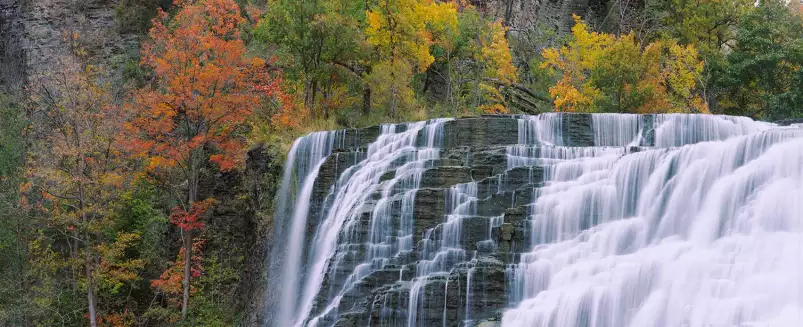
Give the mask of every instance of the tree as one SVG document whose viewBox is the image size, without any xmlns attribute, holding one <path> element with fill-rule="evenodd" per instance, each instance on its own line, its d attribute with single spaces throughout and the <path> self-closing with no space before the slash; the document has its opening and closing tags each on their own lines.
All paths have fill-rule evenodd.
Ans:
<svg viewBox="0 0 803 327">
<path fill-rule="evenodd" d="M 662 0 L 647 3 L 646 11 L 650 21 L 656 22 L 651 28 L 651 33 L 644 33 L 648 39 L 675 39 L 684 44 L 692 44 L 700 51 L 703 56 L 709 60 L 717 60 L 722 57 L 721 48 L 733 40 L 737 24 L 741 16 L 753 6 L 754 2 L 747 0 L 709 0 L 695 1 L 673 0 Z"/>
<path fill-rule="evenodd" d="M 508 112 L 507 105 L 504 95 L 499 91 L 499 86 L 510 86 L 518 82 L 518 73 L 516 67 L 513 66 L 511 53 L 506 36 L 507 28 L 503 26 L 501 20 L 488 24 L 487 31 L 484 31 L 479 38 L 481 47 L 478 61 L 484 65 L 483 79 L 479 84 L 479 88 L 489 94 L 485 97 L 490 100 L 490 104 L 482 104 L 479 108 L 488 113 L 504 113 Z M 492 81 L 496 83 L 487 82 Z"/>
<path fill-rule="evenodd" d="M 793 14 L 783 1 L 775 0 L 761 0 L 759 4 L 741 19 L 736 36 L 735 47 L 727 56 L 728 65 L 719 82 L 724 91 L 720 98 L 723 108 L 726 112 L 770 119 L 780 119 L 795 116 L 800 116 L 803 105 L 803 92 L 801 88 L 803 84 L 803 32 L 803 18 Z"/>
<path fill-rule="evenodd" d="M 164 11 L 160 11 L 149 33 L 150 40 L 143 45 L 141 64 L 153 70 L 154 75 L 151 84 L 136 91 L 133 102 L 126 106 L 128 119 L 123 128 L 125 136 L 124 147 L 135 157 L 147 159 L 147 170 L 177 194 L 176 199 L 179 203 L 171 215 L 171 221 L 181 229 L 184 252 L 183 297 L 181 305 L 181 319 L 186 318 L 190 292 L 193 231 L 203 227 L 202 218 L 213 200 L 200 198 L 199 187 L 202 169 L 207 161 L 215 163 L 221 171 L 227 171 L 241 163 L 245 144 L 241 131 L 254 109 L 260 106 L 264 89 L 276 90 L 278 82 L 265 67 L 266 62 L 258 58 L 249 59 L 245 57 L 246 48 L 240 37 L 240 27 L 245 21 L 237 4 L 232 0 L 186 0 L 175 3 L 180 7 L 172 21 Z"/>
<path fill-rule="evenodd" d="M 430 51 L 430 47 L 446 40 L 445 36 L 447 32 L 457 30 L 457 6 L 450 2 L 438 3 L 431 0 L 380 0 L 367 11 L 365 34 L 366 40 L 376 55 L 377 60 L 368 79 L 385 87 L 379 93 L 389 110 L 391 116 L 396 117 L 397 106 L 411 102 L 413 92 L 409 87 L 415 72 L 425 72 L 435 60 Z"/>
<path fill-rule="evenodd" d="M 61 65 L 63 70 L 48 76 L 38 76 L 32 85 L 35 108 L 31 114 L 32 125 L 30 134 L 35 140 L 30 147 L 26 163 L 28 183 L 22 186 L 30 204 L 35 207 L 42 217 L 40 238 L 34 247 L 47 256 L 57 255 L 52 248 L 54 243 L 48 241 L 51 237 L 68 245 L 69 258 L 66 267 L 73 272 L 71 276 L 74 283 L 84 290 L 88 307 L 88 318 L 92 327 L 98 326 L 98 290 L 104 279 L 104 272 L 111 272 L 103 267 L 103 250 L 120 240 L 114 237 L 110 238 L 103 233 L 113 218 L 113 204 L 119 191 L 126 184 L 125 171 L 127 166 L 115 145 L 117 132 L 120 126 L 118 116 L 109 109 L 113 102 L 105 85 L 99 83 L 97 69 L 74 60 L 66 60 Z M 55 234 L 46 238 L 45 232 Z"/>
<path fill-rule="evenodd" d="M 695 93 L 704 64 L 698 59 L 696 50 L 692 45 L 682 46 L 672 40 L 661 40 L 648 44 L 643 50 L 632 33 L 619 37 L 603 33 L 590 32 L 579 17 L 575 16 L 575 24 L 572 29 L 573 38 L 565 47 L 545 49 L 542 54 L 545 60 L 541 67 L 562 73 L 557 82 L 549 91 L 554 101 L 555 109 L 559 111 L 656 112 L 708 112 L 706 102 Z"/>
<path fill-rule="evenodd" d="M 0 321 L 0 325 L 23 325 L 25 314 L 28 309 L 25 304 L 27 285 L 25 276 L 28 265 L 26 246 L 29 239 L 30 220 L 19 205 L 18 185 L 22 182 L 25 147 L 25 141 L 23 133 L 27 125 L 24 113 L 24 109 L 15 102 L 12 97 L 0 92 L 0 277 Z"/>
<path fill-rule="evenodd" d="M 704 62 L 704 68 L 701 74 L 701 85 L 702 93 L 712 110 L 719 112 L 716 100 L 717 94 L 721 91 L 716 81 L 727 65 L 725 61 L 725 54 L 733 45 L 740 18 L 755 5 L 755 1 L 745 0 L 706 0 L 696 1 L 674 0 L 659 0 L 646 2 L 642 27 L 637 37 L 644 42 L 671 39 L 676 40 L 680 43 L 694 46 L 699 52 L 699 56 Z"/>
<path fill-rule="evenodd" d="M 281 65 L 286 76 L 292 81 L 297 81 L 299 85 L 288 84 L 298 87 L 300 96 L 307 112 L 294 112 L 295 117 L 301 115 L 312 118 L 316 118 L 315 104 L 320 94 L 327 98 L 334 80 L 344 79 L 342 75 L 353 75 L 360 79 L 366 71 L 365 66 L 356 64 L 364 58 L 360 47 L 361 38 L 360 23 L 364 20 L 365 6 L 362 2 L 343 0 L 324 0 L 306 1 L 272 0 L 269 4 L 267 13 L 258 26 L 256 32 L 257 37 L 275 47 L 279 58 L 276 64 Z M 324 118 L 328 118 L 328 107 L 324 107 Z"/>
</svg>

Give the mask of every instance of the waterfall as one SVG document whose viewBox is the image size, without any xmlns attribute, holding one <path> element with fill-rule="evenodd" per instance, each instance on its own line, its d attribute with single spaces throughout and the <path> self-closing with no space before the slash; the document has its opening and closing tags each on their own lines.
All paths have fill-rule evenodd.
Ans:
<svg viewBox="0 0 803 327">
<path fill-rule="evenodd" d="M 354 143 L 344 131 L 312 133 L 296 141 L 288 156 L 277 205 L 276 242 L 268 270 L 267 326 L 474 326 L 484 322 L 496 326 L 796 326 L 803 323 L 803 157 L 803 127 L 782 127 L 741 117 L 705 115 L 549 114 L 534 116 L 504 116 L 381 125 L 374 137 Z"/>
<path fill-rule="evenodd" d="M 625 155 L 596 154 L 589 156 L 568 151 L 557 161 L 546 164 L 548 178 L 533 199 L 529 216 L 532 244 L 529 252 L 523 253 L 512 278 L 516 305 L 504 313 L 502 326 L 791 326 L 800 324 L 803 287 L 799 273 L 803 263 L 803 130 L 796 128 L 777 128 L 743 118 L 711 116 L 660 115 L 656 117 L 656 149 Z M 622 146 L 639 141 L 639 122 L 628 115 L 594 115 L 595 140 L 607 146 Z"/>
<path fill-rule="evenodd" d="M 302 272 L 302 265 L 301 258 L 305 244 L 307 215 L 309 208 L 308 204 L 311 194 L 314 180 L 317 176 L 319 167 L 331 153 L 337 141 L 342 141 L 344 134 L 342 130 L 333 132 L 316 132 L 299 139 L 294 142 L 286 160 L 282 183 L 278 196 L 275 215 L 288 218 L 281 221 L 277 224 L 274 237 L 276 238 L 268 273 L 267 305 L 279 308 L 273 312 L 271 317 L 277 321 L 279 326 L 289 324 L 298 299 L 293 293 L 282 291 L 285 286 L 297 287 L 299 283 L 298 277 Z"/>
</svg>

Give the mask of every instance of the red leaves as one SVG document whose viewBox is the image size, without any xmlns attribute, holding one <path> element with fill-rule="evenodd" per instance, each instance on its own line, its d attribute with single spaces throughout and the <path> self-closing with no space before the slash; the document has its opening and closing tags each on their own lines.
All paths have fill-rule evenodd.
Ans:
<svg viewBox="0 0 803 327">
<path fill-rule="evenodd" d="M 184 260 L 185 254 L 185 249 L 181 248 L 179 252 L 175 263 L 161 274 L 159 279 L 151 281 L 151 286 L 158 289 L 166 295 L 169 302 L 179 307 L 181 300 L 182 290 Z M 203 271 L 202 260 L 203 255 L 202 251 L 205 240 L 196 240 L 192 246 L 191 265 L 190 269 L 191 277 L 196 278 L 200 276 Z M 191 284 L 190 291 L 192 293 L 197 291 Z"/>
<path fill-rule="evenodd" d="M 283 128 L 295 128 L 300 127 L 302 123 L 307 117 L 306 113 L 298 108 L 295 103 L 292 96 L 283 91 L 282 83 L 283 81 L 281 74 L 275 72 L 271 74 L 266 71 L 260 80 L 264 82 L 255 86 L 255 89 L 263 94 L 268 98 L 273 99 L 278 108 L 275 114 L 271 117 L 271 121 L 275 126 Z M 270 62 L 272 64 L 276 59 L 272 58 Z M 263 77 L 268 75 L 268 78 Z"/>
<path fill-rule="evenodd" d="M 204 227 L 204 223 L 200 221 L 208 209 L 216 202 L 213 198 L 203 200 L 193 203 L 188 211 L 186 211 L 179 206 L 173 208 L 169 217 L 169 221 L 183 230 L 187 231 L 201 229 Z"/>
</svg>

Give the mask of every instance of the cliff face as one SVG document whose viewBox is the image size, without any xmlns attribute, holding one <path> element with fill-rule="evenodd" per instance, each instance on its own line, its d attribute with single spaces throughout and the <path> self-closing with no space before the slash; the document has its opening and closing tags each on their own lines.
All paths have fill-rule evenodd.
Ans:
<svg viewBox="0 0 803 327">
<path fill-rule="evenodd" d="M 22 40 L 20 36 L 23 34 L 23 28 L 19 20 L 21 16 L 19 0 L 0 0 L 0 90 L 7 89 L 18 89 L 23 83 L 25 74 L 24 63 L 24 54 L 22 50 Z"/>
<path fill-rule="evenodd" d="M 114 15 L 119 0 L 0 0 L 0 53 L 2 57 L 0 64 L 0 86 L 10 90 L 18 90 L 29 77 L 58 71 L 59 63 L 70 56 L 79 47 L 85 49 L 91 61 L 99 66 L 114 67 L 115 56 L 138 49 L 137 35 L 119 32 L 115 26 Z"/>
<path fill-rule="evenodd" d="M 576 14 L 593 24 L 603 24 L 609 26 L 618 22 L 620 14 L 626 14 L 616 8 L 610 10 L 618 4 L 614 1 L 606 0 L 475 0 L 469 2 L 487 12 L 490 16 L 508 22 L 511 33 L 531 33 L 543 28 L 551 29 L 560 34 L 570 33 L 573 22 L 572 14 Z M 627 3 L 628 7 L 634 8 L 641 5 L 643 1 L 632 1 Z"/>
<path fill-rule="evenodd" d="M 138 34 L 131 32 L 123 32 L 115 26 L 114 17 L 116 7 L 123 0 L 0 0 L 0 60 L 0 89 L 18 90 L 28 77 L 57 70 L 59 61 L 67 57 L 76 46 L 84 47 L 95 64 L 113 68 L 118 55 L 138 50 Z M 508 21 L 514 33 L 527 30 L 537 30 L 539 26 L 556 29 L 559 33 L 568 33 L 572 25 L 572 13 L 576 13 L 593 22 L 600 22 L 608 16 L 610 1 L 606 0 L 476 0 L 470 2 L 493 17 Z M 69 35 L 78 34 L 77 42 L 70 41 Z"/>
</svg>

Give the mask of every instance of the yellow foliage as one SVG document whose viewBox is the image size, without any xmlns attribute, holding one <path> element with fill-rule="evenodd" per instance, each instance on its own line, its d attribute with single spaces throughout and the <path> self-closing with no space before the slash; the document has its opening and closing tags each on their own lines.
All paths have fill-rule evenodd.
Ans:
<svg viewBox="0 0 803 327">
<path fill-rule="evenodd" d="M 434 58 L 430 52 L 430 46 L 449 41 L 446 37 L 447 32 L 456 30 L 458 21 L 456 4 L 449 2 L 435 2 L 431 0 L 381 0 L 366 13 L 366 20 L 367 24 L 365 32 L 367 42 L 379 52 L 381 58 L 389 58 L 391 62 L 400 61 L 406 61 L 416 66 L 417 71 L 423 72 L 434 62 Z"/>
<path fill-rule="evenodd" d="M 409 109 L 414 107 L 415 103 L 414 93 L 410 86 L 412 82 L 413 74 L 410 65 L 405 62 L 398 62 L 394 63 L 387 61 L 383 61 L 374 65 L 371 73 L 366 78 L 366 82 L 373 86 L 372 91 L 375 97 L 376 103 L 383 107 L 388 108 L 393 116 L 398 109 Z"/>
<path fill-rule="evenodd" d="M 512 63 L 512 57 L 505 33 L 506 29 L 499 20 L 489 25 L 490 29 L 487 37 L 482 42 L 482 54 L 483 60 L 488 66 L 486 76 L 497 79 L 507 84 L 511 84 L 517 82 L 517 72 Z"/>
<path fill-rule="evenodd" d="M 542 53 L 544 60 L 540 68 L 548 68 L 550 72 L 561 74 L 556 83 L 549 89 L 556 111 L 575 111 L 588 112 L 603 111 L 626 112 L 708 112 L 705 101 L 696 94 L 696 89 L 701 77 L 703 63 L 698 57 L 697 50 L 691 45 L 683 46 L 672 40 L 660 40 L 652 43 L 642 49 L 632 33 L 618 37 L 602 33 L 590 32 L 579 16 L 574 16 L 575 24 L 572 29 L 573 40 L 560 48 L 546 48 Z"/>
</svg>

